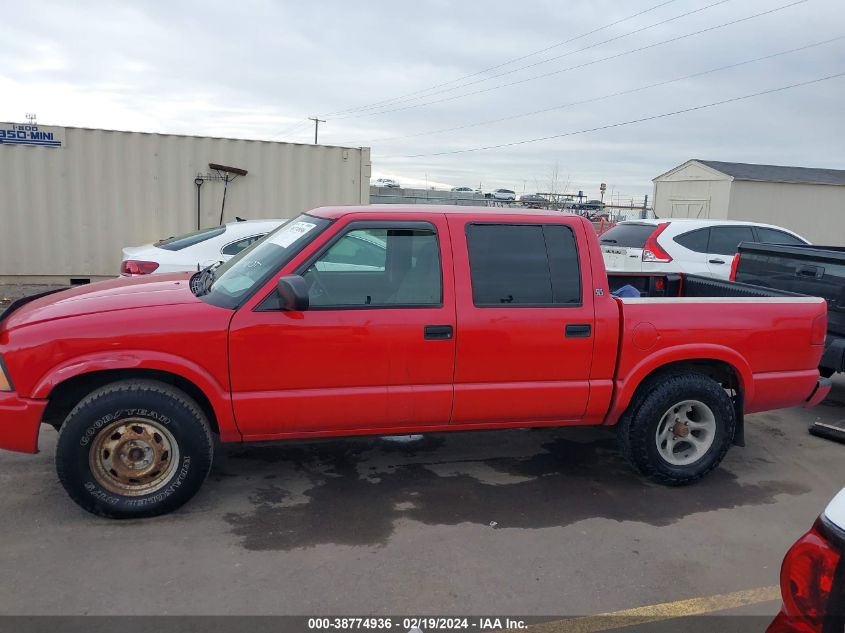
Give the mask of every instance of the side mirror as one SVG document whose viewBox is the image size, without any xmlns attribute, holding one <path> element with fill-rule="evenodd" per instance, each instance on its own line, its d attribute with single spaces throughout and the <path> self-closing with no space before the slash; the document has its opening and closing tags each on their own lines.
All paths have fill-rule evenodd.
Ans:
<svg viewBox="0 0 845 633">
<path fill-rule="evenodd" d="M 283 311 L 304 311 L 308 309 L 309 305 L 309 298 L 308 285 L 304 278 L 298 275 L 287 275 L 280 278 L 278 282 L 278 289 L 280 296 L 280 306 Z"/>
</svg>

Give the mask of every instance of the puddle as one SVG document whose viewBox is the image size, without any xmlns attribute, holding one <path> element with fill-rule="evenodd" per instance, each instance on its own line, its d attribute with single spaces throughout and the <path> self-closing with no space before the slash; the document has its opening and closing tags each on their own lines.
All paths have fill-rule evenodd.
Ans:
<svg viewBox="0 0 845 633">
<path fill-rule="evenodd" d="M 692 513 L 771 503 L 778 494 L 800 495 L 810 490 L 791 482 L 774 480 L 742 485 L 734 474 L 722 466 L 692 488 L 668 488 L 647 482 L 633 473 L 617 453 L 614 437 L 606 432 L 587 434 L 557 430 L 443 434 L 408 443 L 385 442 L 376 438 L 241 448 L 229 454 L 215 479 L 226 484 L 240 477 L 256 482 L 249 495 L 253 508 L 247 513 L 230 513 L 224 517 L 247 550 L 287 550 L 326 544 L 381 546 L 389 540 L 397 520 L 408 519 L 429 525 L 475 524 L 480 529 L 535 529 L 564 526 L 589 518 L 640 522 L 658 526 L 669 525 Z"/>
</svg>

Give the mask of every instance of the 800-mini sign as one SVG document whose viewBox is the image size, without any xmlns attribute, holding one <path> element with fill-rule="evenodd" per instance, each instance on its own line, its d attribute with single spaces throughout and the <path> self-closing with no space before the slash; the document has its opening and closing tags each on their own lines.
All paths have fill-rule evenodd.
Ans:
<svg viewBox="0 0 845 633">
<path fill-rule="evenodd" d="M 0 123 L 0 145 L 18 145 L 60 148 L 64 145 L 64 128 L 51 127 L 29 124 Z"/>
</svg>

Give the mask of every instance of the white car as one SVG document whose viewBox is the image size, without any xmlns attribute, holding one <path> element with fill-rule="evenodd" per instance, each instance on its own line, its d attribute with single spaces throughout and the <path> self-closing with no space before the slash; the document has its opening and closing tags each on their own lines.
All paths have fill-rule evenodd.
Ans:
<svg viewBox="0 0 845 633">
<path fill-rule="evenodd" d="M 395 188 L 399 188 L 400 186 L 395 180 L 388 178 L 381 178 L 374 181 L 373 186 L 378 187 Z"/>
<path fill-rule="evenodd" d="M 686 273 L 728 279 L 733 259 L 740 242 L 756 242 L 786 244 L 810 244 L 804 238 L 786 229 L 776 226 L 751 222 L 683 219 L 658 219 L 622 221 L 599 237 L 605 265 L 609 272 L 652 273 Z"/>
<path fill-rule="evenodd" d="M 265 220 L 239 221 L 161 240 L 153 244 L 123 248 L 120 274 L 126 276 L 191 271 L 222 261 L 226 261 L 283 224 L 285 220 Z"/>
<path fill-rule="evenodd" d="M 514 191 L 505 189 L 495 189 L 490 195 L 494 200 L 503 201 L 516 201 L 516 195 Z"/>
<path fill-rule="evenodd" d="M 475 193 L 480 193 L 480 190 L 465 186 L 461 186 L 457 187 L 452 187 L 451 190 L 452 192 Z"/>
</svg>

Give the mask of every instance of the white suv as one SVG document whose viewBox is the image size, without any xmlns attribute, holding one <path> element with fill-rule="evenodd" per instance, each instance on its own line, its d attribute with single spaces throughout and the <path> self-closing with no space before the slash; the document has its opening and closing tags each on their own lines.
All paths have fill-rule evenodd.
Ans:
<svg viewBox="0 0 845 633">
<path fill-rule="evenodd" d="M 756 242 L 786 244 L 810 244 L 807 240 L 792 232 L 777 226 L 749 222 L 658 218 L 620 222 L 599 237 L 605 265 L 609 272 L 666 272 L 678 272 L 702 275 L 724 279 L 729 278 L 732 261 L 740 242 Z"/>
</svg>

